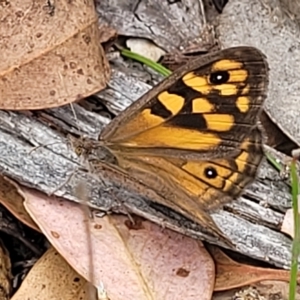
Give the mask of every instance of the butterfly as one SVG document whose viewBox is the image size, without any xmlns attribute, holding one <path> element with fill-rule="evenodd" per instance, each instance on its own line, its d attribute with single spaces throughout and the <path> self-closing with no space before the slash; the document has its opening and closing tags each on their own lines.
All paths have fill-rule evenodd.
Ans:
<svg viewBox="0 0 300 300">
<path fill-rule="evenodd" d="M 210 213 L 239 197 L 247 185 L 254 181 L 259 166 L 263 158 L 263 135 L 258 120 L 267 94 L 268 80 L 268 64 L 266 58 L 258 49 L 251 47 L 234 47 L 202 56 L 186 64 L 156 86 L 125 110 L 108 125 L 99 136 L 100 143 L 113 155 L 116 167 L 156 192 L 160 197 L 159 202 L 201 225 L 203 230 L 219 238 L 225 237 L 213 220 Z"/>
</svg>

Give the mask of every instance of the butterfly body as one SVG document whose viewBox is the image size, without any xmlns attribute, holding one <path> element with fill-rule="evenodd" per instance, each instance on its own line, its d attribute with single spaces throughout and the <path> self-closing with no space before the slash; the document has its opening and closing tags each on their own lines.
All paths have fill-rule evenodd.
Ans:
<svg viewBox="0 0 300 300">
<path fill-rule="evenodd" d="M 110 123 L 101 134 L 99 138 L 101 142 L 113 155 L 116 159 L 118 167 L 139 181 L 156 191 L 162 198 L 161 204 L 169 207 L 198 223 L 207 231 L 218 236 L 222 234 L 210 217 L 209 212 L 238 197 L 247 185 L 254 180 L 259 165 L 263 157 L 263 139 L 258 120 L 266 96 L 268 81 L 268 66 L 264 55 L 257 49 L 250 47 L 236 47 L 203 56 L 182 67 L 139 99 Z"/>
</svg>

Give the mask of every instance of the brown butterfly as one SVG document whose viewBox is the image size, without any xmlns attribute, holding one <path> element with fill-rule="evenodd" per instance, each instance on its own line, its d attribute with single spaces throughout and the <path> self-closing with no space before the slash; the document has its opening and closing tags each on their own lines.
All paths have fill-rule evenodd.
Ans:
<svg viewBox="0 0 300 300">
<path fill-rule="evenodd" d="M 268 65 L 265 57 L 257 48 L 247 47 L 234 47 L 200 57 L 182 67 L 143 96 L 119 115 L 104 129 L 99 138 L 100 142 L 115 158 L 116 167 L 153 190 L 161 197 L 160 203 L 178 212 L 201 225 L 204 230 L 218 237 L 224 237 L 222 231 L 216 226 L 209 213 L 240 196 L 246 186 L 254 180 L 258 168 L 263 157 L 262 134 L 258 124 L 258 120 L 266 95 L 268 83 Z"/>
</svg>

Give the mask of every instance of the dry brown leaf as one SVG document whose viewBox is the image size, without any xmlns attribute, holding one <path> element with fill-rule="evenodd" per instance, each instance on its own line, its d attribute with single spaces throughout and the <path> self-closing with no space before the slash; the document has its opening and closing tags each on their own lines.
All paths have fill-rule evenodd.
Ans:
<svg viewBox="0 0 300 300">
<path fill-rule="evenodd" d="M 218 248 L 213 246 L 209 246 L 209 250 L 214 259 L 216 266 L 216 281 L 214 291 L 222 291 L 244 286 L 265 280 L 290 281 L 290 276 L 289 271 L 285 270 L 274 269 L 264 268 L 243 264 L 234 261 Z M 300 278 L 300 274 L 298 280 L 298 282 Z"/>
<path fill-rule="evenodd" d="M 31 228 L 35 230 L 40 231 L 39 229 L 33 221 L 25 209 L 23 205 L 24 198 L 21 196 L 18 190 L 18 185 L 11 180 L 3 176 L 0 176 L 0 203 L 5 207 L 19 220 Z"/>
<path fill-rule="evenodd" d="M 97 285 L 103 283 L 108 295 L 111 300 L 137 299 L 141 300 L 146 299 L 164 300 L 173 299 L 198 299 L 200 294 L 202 300 L 211 299 L 214 282 L 214 264 L 201 242 L 192 239 L 169 230 L 165 230 L 150 222 L 137 219 L 135 226 L 131 226 L 127 216 L 107 216 L 103 218 L 95 218 L 90 225 L 91 239 L 92 243 L 94 279 Z M 76 270 L 87 279 L 89 275 L 89 256 L 91 252 L 91 246 L 87 243 L 88 239 L 85 224 L 85 216 L 81 206 L 64 200 L 51 199 L 38 193 L 23 190 L 26 196 L 25 207 L 47 237 L 54 246 Z"/>
<path fill-rule="evenodd" d="M 109 67 L 99 40 L 98 20 L 95 11 L 93 1 L 76 0 L 72 1 L 63 0 L 59 1 L 46 1 L 16 0 L 14 1 L 4 1 L 0 7 L 0 51 L 2 59 L 0 61 L 0 109 L 20 110 L 50 108 L 63 105 L 83 98 L 104 88 L 109 76 Z"/>
<path fill-rule="evenodd" d="M 267 139 L 266 143 L 270 146 L 277 149 L 277 150 L 285 153 L 289 155 L 293 149 L 297 148 L 297 145 L 286 136 L 282 131 L 270 118 L 265 112 L 262 112 L 262 113 L 260 117 L 260 122 L 262 123 Z"/>
<path fill-rule="evenodd" d="M 113 28 L 105 24 L 99 24 L 99 42 L 101 43 L 105 43 L 109 41 L 114 40 L 116 37 L 117 39 L 117 31 Z"/>
<path fill-rule="evenodd" d="M 22 284 L 18 290 L 10 300 L 22 300 L 26 299 L 47 300 L 88 300 L 87 285 L 87 281 L 75 272 L 58 252 L 54 248 L 50 248 L 36 263 L 30 271 L 22 283 Z"/>
</svg>

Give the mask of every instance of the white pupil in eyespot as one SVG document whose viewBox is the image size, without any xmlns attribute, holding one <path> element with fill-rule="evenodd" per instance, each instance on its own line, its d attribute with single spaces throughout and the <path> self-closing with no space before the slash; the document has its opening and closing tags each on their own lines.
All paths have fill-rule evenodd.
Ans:
<svg viewBox="0 0 300 300">
<path fill-rule="evenodd" d="M 208 170 L 207 173 L 208 176 L 213 176 L 213 171 L 212 170 Z"/>
<path fill-rule="evenodd" d="M 222 80 L 222 75 L 217 75 L 217 80 L 220 81 Z"/>
</svg>

